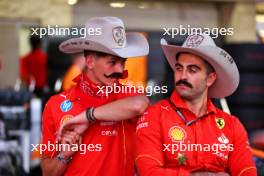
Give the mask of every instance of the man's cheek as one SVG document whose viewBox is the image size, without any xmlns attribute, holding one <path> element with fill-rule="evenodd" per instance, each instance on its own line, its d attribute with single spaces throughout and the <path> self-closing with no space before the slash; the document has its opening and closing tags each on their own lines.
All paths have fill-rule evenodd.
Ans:
<svg viewBox="0 0 264 176">
<path fill-rule="evenodd" d="M 174 74 L 174 80 L 177 81 L 179 80 L 177 74 Z"/>
</svg>

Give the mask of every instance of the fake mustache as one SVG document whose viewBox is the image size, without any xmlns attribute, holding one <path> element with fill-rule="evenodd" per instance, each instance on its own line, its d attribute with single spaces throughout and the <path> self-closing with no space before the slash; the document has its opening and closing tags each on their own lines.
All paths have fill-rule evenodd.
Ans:
<svg viewBox="0 0 264 176">
<path fill-rule="evenodd" d="M 126 70 L 124 70 L 123 73 L 118 72 L 114 72 L 114 73 L 108 75 L 104 74 L 105 77 L 108 78 L 123 79 L 127 78 L 128 76 L 128 71 Z"/>
<path fill-rule="evenodd" d="M 188 82 L 185 80 L 180 80 L 176 82 L 176 86 L 180 85 L 184 85 L 190 88 L 193 88 L 192 84 Z"/>
</svg>

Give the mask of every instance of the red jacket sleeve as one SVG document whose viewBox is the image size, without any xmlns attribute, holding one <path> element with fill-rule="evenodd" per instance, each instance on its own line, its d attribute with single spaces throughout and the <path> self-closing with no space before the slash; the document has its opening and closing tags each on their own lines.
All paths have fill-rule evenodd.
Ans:
<svg viewBox="0 0 264 176">
<path fill-rule="evenodd" d="M 169 176 L 178 176 L 176 175 L 185 176 L 189 176 L 189 172 L 181 168 L 172 167 L 174 168 L 168 168 L 164 167 L 164 159 L 162 145 L 162 136 L 161 138 L 162 133 L 160 130 L 160 125 L 159 119 L 160 113 L 158 107 L 152 106 L 145 112 L 143 116 L 139 118 L 137 126 L 136 152 L 136 164 L 139 176 L 160 176 L 164 175 Z"/>
<path fill-rule="evenodd" d="M 19 60 L 20 64 L 20 77 L 22 81 L 23 81 L 28 85 L 30 81 L 30 77 L 28 71 L 27 65 L 26 62 L 26 58 L 22 58 Z"/>
<path fill-rule="evenodd" d="M 236 117 L 235 119 L 234 124 L 234 149 L 231 153 L 229 159 L 229 164 L 228 162 L 230 172 L 232 176 L 257 176 L 256 166 L 255 166 L 250 148 L 246 131 L 243 126 Z"/>
<path fill-rule="evenodd" d="M 144 91 L 140 90 L 138 87 L 134 86 L 133 85 L 130 89 L 129 87 L 131 86 L 125 85 L 120 84 L 119 86 L 121 87 L 119 88 L 124 90 L 119 92 L 121 93 L 118 93 L 117 99 L 120 99 L 129 97 L 134 96 L 145 95 Z"/>
<path fill-rule="evenodd" d="M 52 109 L 52 104 L 51 100 L 49 100 L 45 107 L 42 118 L 42 143 L 41 145 L 42 149 L 41 154 L 51 158 L 54 156 L 55 152 L 56 137 L 56 133 L 54 119 Z"/>
</svg>

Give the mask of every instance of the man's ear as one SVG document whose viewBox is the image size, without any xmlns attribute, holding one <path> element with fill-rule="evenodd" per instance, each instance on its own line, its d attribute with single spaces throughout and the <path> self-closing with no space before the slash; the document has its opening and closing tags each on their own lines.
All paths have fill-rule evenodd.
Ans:
<svg viewBox="0 0 264 176">
<path fill-rule="evenodd" d="M 85 63 L 88 69 L 93 69 L 95 65 L 94 61 L 95 63 L 95 59 L 93 55 L 87 55 L 85 58 Z"/>
<path fill-rule="evenodd" d="M 216 80 L 217 77 L 216 72 L 211 72 L 213 73 L 209 73 L 207 81 L 207 86 L 209 87 L 213 85 Z"/>
</svg>

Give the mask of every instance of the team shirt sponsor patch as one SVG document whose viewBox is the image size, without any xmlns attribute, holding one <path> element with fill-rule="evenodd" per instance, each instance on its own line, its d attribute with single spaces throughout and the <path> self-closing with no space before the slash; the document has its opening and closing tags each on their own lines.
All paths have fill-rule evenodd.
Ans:
<svg viewBox="0 0 264 176">
<path fill-rule="evenodd" d="M 218 140 L 220 143 L 227 144 L 229 143 L 229 139 L 222 133 L 222 134 L 219 138 L 218 136 Z"/>
<path fill-rule="evenodd" d="M 60 126 L 74 116 L 70 115 L 66 115 L 64 116 L 63 116 L 60 122 Z"/>
<path fill-rule="evenodd" d="M 70 100 L 66 100 L 62 102 L 60 106 L 61 111 L 66 112 L 67 112 L 72 109 L 73 105 L 73 104 Z"/>
<path fill-rule="evenodd" d="M 215 118 L 215 120 L 216 124 L 219 129 L 223 129 L 225 125 L 225 120 L 222 118 Z"/>
<path fill-rule="evenodd" d="M 172 127 L 171 127 L 169 131 L 169 135 L 173 142 L 183 142 L 187 137 L 187 135 L 186 131 L 182 128 L 178 126 L 174 126 Z"/>
</svg>

